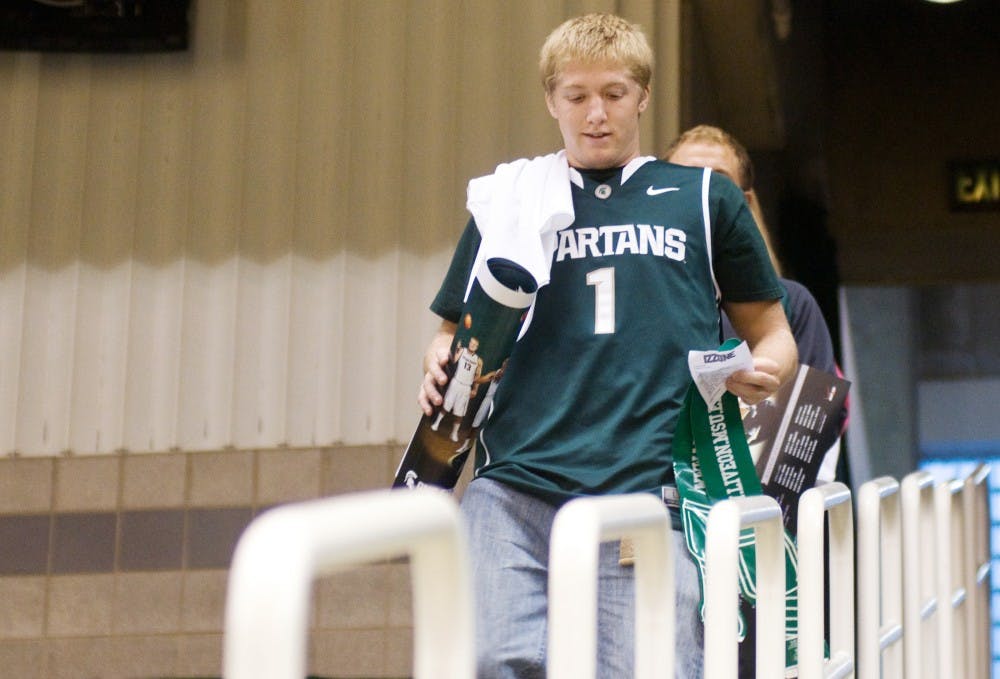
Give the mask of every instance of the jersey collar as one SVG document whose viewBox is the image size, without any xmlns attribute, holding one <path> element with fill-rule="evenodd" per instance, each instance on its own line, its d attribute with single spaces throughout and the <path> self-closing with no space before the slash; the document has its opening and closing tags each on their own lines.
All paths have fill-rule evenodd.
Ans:
<svg viewBox="0 0 1000 679">
<path fill-rule="evenodd" d="M 640 156 L 635 158 L 631 161 L 623 168 L 621 178 L 621 183 L 623 186 L 633 174 L 643 165 L 648 162 L 655 160 L 654 156 Z M 582 175 L 576 168 L 570 167 L 569 172 L 570 179 L 573 184 L 580 188 L 584 188 L 584 183 Z"/>
</svg>

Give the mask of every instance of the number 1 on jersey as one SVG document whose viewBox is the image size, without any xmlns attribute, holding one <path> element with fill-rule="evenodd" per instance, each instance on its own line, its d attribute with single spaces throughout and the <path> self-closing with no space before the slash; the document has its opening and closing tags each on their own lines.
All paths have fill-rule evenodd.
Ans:
<svg viewBox="0 0 1000 679">
<path fill-rule="evenodd" d="M 614 267 L 605 267 L 586 273 L 586 285 L 595 287 L 595 321 L 594 330 L 595 334 L 613 334 L 615 330 L 615 294 Z"/>
</svg>

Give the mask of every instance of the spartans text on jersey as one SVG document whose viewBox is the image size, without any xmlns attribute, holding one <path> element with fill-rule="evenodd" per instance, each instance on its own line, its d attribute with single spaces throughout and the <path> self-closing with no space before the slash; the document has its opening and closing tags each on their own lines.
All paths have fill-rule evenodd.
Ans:
<svg viewBox="0 0 1000 679">
<path fill-rule="evenodd" d="M 609 226 L 569 228 L 558 232 L 558 244 L 555 261 L 561 261 L 567 258 L 573 259 L 630 254 L 664 256 L 676 261 L 684 261 L 686 234 L 683 230 L 676 228 L 667 228 L 657 225 L 635 224 Z"/>
</svg>

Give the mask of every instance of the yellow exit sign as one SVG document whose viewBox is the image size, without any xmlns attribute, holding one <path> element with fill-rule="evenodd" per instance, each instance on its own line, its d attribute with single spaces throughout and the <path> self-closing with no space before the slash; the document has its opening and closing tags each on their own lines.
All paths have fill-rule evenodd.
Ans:
<svg viewBox="0 0 1000 679">
<path fill-rule="evenodd" d="M 961 211 L 986 210 L 1000 210 L 1000 158 L 989 160 L 954 161 L 949 164 L 950 202 L 952 210 Z"/>
</svg>

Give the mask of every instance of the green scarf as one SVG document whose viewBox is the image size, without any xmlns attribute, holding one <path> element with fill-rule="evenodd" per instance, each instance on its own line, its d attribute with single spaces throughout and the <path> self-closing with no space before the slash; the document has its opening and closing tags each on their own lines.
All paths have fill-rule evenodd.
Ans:
<svg viewBox="0 0 1000 679">
<path fill-rule="evenodd" d="M 764 494 L 745 437 L 738 399 L 727 391 L 716 405 L 709 408 L 693 384 L 688 389 L 673 440 L 673 463 L 680 502 L 682 523 L 688 548 L 698 566 L 702 594 L 701 613 L 704 618 L 705 537 L 708 513 L 714 503 L 728 498 Z M 786 669 L 797 669 L 797 553 L 794 539 L 785 530 L 786 580 Z M 748 622 L 741 611 L 751 609 L 756 601 L 754 536 L 752 528 L 741 531 L 739 547 L 740 596 L 748 605 L 742 605 L 739 620 L 739 638 L 741 642 L 746 638 Z M 720 350 L 730 349 L 735 341 L 729 340 Z"/>
</svg>

